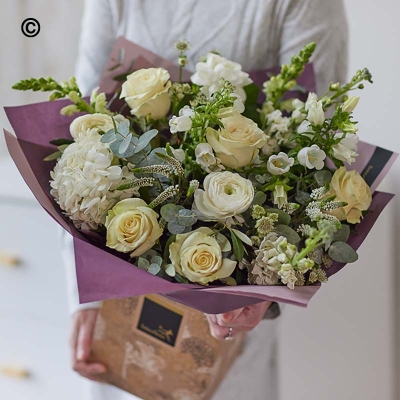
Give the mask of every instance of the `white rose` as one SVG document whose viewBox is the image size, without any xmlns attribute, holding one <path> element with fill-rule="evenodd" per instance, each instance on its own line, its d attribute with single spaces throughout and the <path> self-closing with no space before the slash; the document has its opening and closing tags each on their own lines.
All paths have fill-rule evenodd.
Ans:
<svg viewBox="0 0 400 400">
<path fill-rule="evenodd" d="M 320 149 L 317 145 L 314 144 L 310 147 L 306 147 L 300 150 L 298 154 L 298 159 L 299 163 L 309 169 L 315 169 L 320 170 L 325 166 L 324 162 L 326 155 L 324 151 Z"/>
<path fill-rule="evenodd" d="M 311 101 L 309 105 L 309 108 L 307 117 L 308 121 L 314 125 L 321 125 L 324 123 L 325 119 L 325 115 L 324 113 L 322 101 Z"/>
<path fill-rule="evenodd" d="M 74 140 L 92 139 L 94 137 L 92 135 L 101 131 L 106 132 L 109 130 L 114 128 L 114 125 L 111 116 L 104 114 L 98 113 L 93 114 L 87 114 L 80 116 L 73 120 L 70 126 L 70 133 Z M 129 120 L 120 115 L 114 117 L 117 124 L 121 122 L 129 124 Z"/>
<path fill-rule="evenodd" d="M 168 113 L 171 102 L 168 92 L 171 85 L 169 72 L 162 68 L 149 68 L 136 71 L 128 76 L 126 81 L 122 84 L 122 90 L 120 98 L 124 98 L 131 109 L 131 113 L 138 117 L 145 117 L 150 116 L 154 119 L 158 119 L 162 118 Z"/>
<path fill-rule="evenodd" d="M 208 127 L 206 134 L 207 140 L 224 166 L 235 169 L 250 165 L 258 154 L 260 149 L 264 146 L 268 138 L 255 122 L 239 114 L 234 114 L 233 116 L 220 119 L 224 127 L 217 131 Z"/>
<path fill-rule="evenodd" d="M 196 73 L 191 77 L 191 81 L 197 85 L 202 86 L 202 92 L 207 96 L 209 96 L 218 90 L 222 88 L 223 80 L 230 82 L 236 88 L 235 93 L 239 95 L 244 102 L 246 100 L 246 96 L 245 92 L 242 88 L 252 83 L 252 80 L 250 79 L 248 74 L 243 71 L 241 65 L 218 55 L 211 53 L 209 53 L 205 62 L 199 62 L 196 66 Z"/>
<path fill-rule="evenodd" d="M 223 170 L 224 168 L 220 163 L 219 159 L 215 157 L 212 147 L 207 143 L 201 143 L 196 146 L 195 152 L 196 158 L 196 162 L 207 172 L 217 172 Z"/>
<path fill-rule="evenodd" d="M 294 158 L 290 157 L 290 159 L 287 154 L 281 151 L 278 155 L 274 155 L 270 156 L 268 161 L 267 164 L 267 168 L 270 173 L 274 175 L 280 175 L 288 172 L 293 165 L 294 163 Z"/>
<path fill-rule="evenodd" d="M 229 277 L 234 271 L 237 263 L 227 258 L 223 258 L 221 246 L 214 236 L 214 232 L 210 228 L 202 227 L 192 232 L 176 235 L 176 240 L 170 245 L 169 249 L 170 259 L 176 270 L 179 274 L 185 277 L 190 281 L 195 283 L 206 284 L 215 280 Z"/>
<path fill-rule="evenodd" d="M 194 207 L 198 214 L 201 220 L 210 221 L 223 221 L 247 210 L 253 202 L 254 196 L 254 189 L 251 181 L 240 176 L 239 174 L 226 171 L 227 172 L 213 172 L 206 176 L 203 184 L 204 190 L 197 189 L 194 195 Z"/>
<path fill-rule="evenodd" d="M 357 149 L 359 138 L 356 134 L 345 134 L 344 138 L 337 144 L 332 147 L 334 157 L 339 160 L 350 164 L 354 162 L 356 157 L 358 156 Z M 343 133 L 338 133 L 334 135 L 336 139 L 343 137 Z"/>
<path fill-rule="evenodd" d="M 158 214 L 153 210 L 147 206 L 146 202 L 138 198 L 131 198 L 123 200 L 118 203 L 110 210 L 106 219 L 107 237 L 107 246 L 117 251 L 125 253 L 132 252 L 130 257 L 137 257 L 153 247 L 163 232 L 158 222 Z"/>
<path fill-rule="evenodd" d="M 169 122 L 170 129 L 171 133 L 176 134 L 174 133 L 181 132 L 185 132 L 190 130 L 192 126 L 192 119 L 194 116 L 194 111 L 188 106 L 184 106 L 179 112 L 179 116 L 173 116 Z"/>
</svg>

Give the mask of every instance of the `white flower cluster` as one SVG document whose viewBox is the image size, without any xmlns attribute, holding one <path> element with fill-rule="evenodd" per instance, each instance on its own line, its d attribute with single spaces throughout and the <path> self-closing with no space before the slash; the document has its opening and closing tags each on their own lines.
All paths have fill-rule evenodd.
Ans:
<svg viewBox="0 0 400 400">
<path fill-rule="evenodd" d="M 260 246 L 259 250 L 255 250 L 256 259 L 252 261 L 249 271 L 249 277 L 250 283 L 254 283 L 258 285 L 276 285 L 280 281 L 291 289 L 293 289 L 298 279 L 296 276 L 296 271 L 294 267 L 303 274 L 309 270 L 314 266 L 314 262 L 306 258 L 301 259 L 295 267 L 292 262 L 298 254 L 296 246 L 288 243 L 287 239 L 282 236 L 278 236 L 274 231 L 265 237 Z"/>
<path fill-rule="evenodd" d="M 124 179 L 133 180 L 134 176 L 127 168 L 113 165 L 114 155 L 109 149 L 109 144 L 101 143 L 99 131 L 110 130 L 113 126 L 111 117 L 104 114 L 90 114 L 79 117 L 72 122 L 70 130 L 75 142 L 66 148 L 51 174 L 51 194 L 64 212 L 74 223 L 77 227 L 83 230 L 96 230 L 101 225 L 105 223 L 107 211 L 122 199 L 130 197 L 136 192 L 135 188 L 124 191 L 115 191 L 115 189 L 123 183 Z"/>
<path fill-rule="evenodd" d="M 218 55 L 213 53 L 208 53 L 204 62 L 197 63 L 196 68 L 196 73 L 191 76 L 191 81 L 197 85 L 202 86 L 201 91 L 208 97 L 223 87 L 224 81 L 230 82 L 235 88 L 235 93 L 239 95 L 244 102 L 246 99 L 246 95 L 243 87 L 252 83 L 248 73 L 244 72 L 241 65 Z"/>
</svg>

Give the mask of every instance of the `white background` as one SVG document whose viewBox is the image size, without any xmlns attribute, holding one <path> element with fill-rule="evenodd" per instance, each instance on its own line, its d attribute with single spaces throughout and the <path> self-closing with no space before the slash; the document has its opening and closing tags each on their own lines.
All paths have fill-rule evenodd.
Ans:
<svg viewBox="0 0 400 400">
<path fill-rule="evenodd" d="M 281 373 L 281 400 L 303 399 L 312 400 L 395 400 L 400 398 L 399 378 L 400 374 L 399 296 L 397 288 L 400 278 L 396 266 L 400 264 L 400 257 L 396 251 L 400 243 L 400 215 L 395 215 L 400 206 L 400 195 L 386 211 L 363 246 L 357 263 L 349 266 L 320 291 L 307 310 L 286 307 L 281 323 L 280 369 Z M 45 98 L 11 91 L 10 87 L 13 82 L 28 76 L 52 75 L 56 78 L 64 79 L 73 73 L 83 0 L 34 0 L 0 0 L 0 105 L 14 105 Z M 361 0 L 346 0 L 350 27 L 350 72 L 366 66 L 373 72 L 375 84 L 367 85 L 356 113 L 362 139 L 400 152 L 399 101 L 399 88 L 400 52 L 398 42 L 400 35 L 400 2 L 396 0 L 384 0 L 369 2 Z M 22 37 L 19 24 L 27 17 L 35 17 L 42 23 L 42 30 L 39 36 L 33 39 Z M 398 161 L 381 189 L 400 194 L 400 162 Z M 65 313 L 65 325 L 67 329 L 66 304 L 63 300 L 62 285 L 59 279 L 59 313 Z M 7 158 L 4 144 L 0 141 L 0 163 Z M 0 356 L 0 366 L 13 361 L 8 353 L 6 360 L 3 352 Z M 59 342 L 60 350 L 66 354 L 65 331 Z M 19 332 L 21 341 L 36 341 L 25 332 Z M 7 120 L 0 110 L 0 126 L 9 127 Z M 9 323 L 0 307 L 0 324 Z M 0 292 L 1 304 L 9 300 Z M 7 178 L 0 172 L 2 187 Z M 0 399 L 2 391 L 2 382 L 0 378 Z M 52 266 L 61 270 L 61 264 Z M 67 363 L 67 358 L 63 357 L 62 362 Z M 0 348 L 4 348 L 5 343 L 0 343 Z"/>
</svg>

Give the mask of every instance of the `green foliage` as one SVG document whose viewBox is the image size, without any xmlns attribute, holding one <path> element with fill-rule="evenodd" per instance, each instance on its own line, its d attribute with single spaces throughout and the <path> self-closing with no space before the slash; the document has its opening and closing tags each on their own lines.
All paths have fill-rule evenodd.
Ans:
<svg viewBox="0 0 400 400">
<path fill-rule="evenodd" d="M 242 242 L 232 230 L 231 232 L 231 236 L 233 248 L 233 252 L 238 262 L 241 262 L 243 259 L 245 250 Z"/>
<path fill-rule="evenodd" d="M 293 244 L 297 244 L 301 239 L 297 232 L 292 228 L 286 225 L 278 225 L 275 227 L 275 231 L 279 236 L 283 236 L 286 237 L 289 243 Z"/>
<path fill-rule="evenodd" d="M 356 251 L 349 245 L 345 242 L 337 241 L 332 244 L 329 249 L 328 253 L 330 258 L 335 261 L 342 263 L 352 263 L 358 260 L 358 255 Z"/>
<path fill-rule="evenodd" d="M 194 211 L 186 209 L 180 205 L 171 204 L 167 204 L 162 207 L 161 208 L 160 212 L 163 219 L 168 223 L 167 227 L 170 233 L 174 235 L 177 234 L 181 234 L 188 231 L 197 221 L 197 217 Z"/>
</svg>

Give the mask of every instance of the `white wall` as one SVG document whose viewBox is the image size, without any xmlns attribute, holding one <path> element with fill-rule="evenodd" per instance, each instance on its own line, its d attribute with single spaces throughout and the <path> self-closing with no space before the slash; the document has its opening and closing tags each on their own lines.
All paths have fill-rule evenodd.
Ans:
<svg viewBox="0 0 400 400">
<path fill-rule="evenodd" d="M 380 189 L 397 193 L 397 197 L 384 213 L 363 245 L 358 262 L 347 267 L 322 288 L 307 310 L 287 308 L 282 319 L 280 359 L 281 365 L 281 400 L 297 399 L 352 400 L 394 400 L 400 398 L 399 375 L 399 332 L 393 318 L 399 319 L 399 297 L 396 283 L 400 283 L 397 267 L 400 261 L 397 249 L 400 243 L 400 216 L 398 212 L 400 204 L 400 161 L 397 161 L 392 171 Z M 400 152 L 400 129 L 395 117 L 399 116 L 397 99 L 400 88 L 398 73 L 400 67 L 400 50 L 398 42 L 400 35 L 400 27 L 398 20 L 400 13 L 400 2 L 396 0 L 367 1 L 363 0 L 345 0 L 350 27 L 350 73 L 366 66 L 372 71 L 374 83 L 361 92 L 362 99 L 355 115 L 360 124 L 360 136 L 363 140 Z"/>
</svg>

